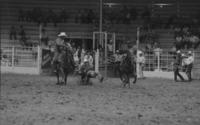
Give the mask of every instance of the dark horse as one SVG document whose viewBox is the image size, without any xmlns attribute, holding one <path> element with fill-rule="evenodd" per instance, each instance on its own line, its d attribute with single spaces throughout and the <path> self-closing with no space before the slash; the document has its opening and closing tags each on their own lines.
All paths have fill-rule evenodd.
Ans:
<svg viewBox="0 0 200 125">
<path fill-rule="evenodd" d="M 132 74 L 134 79 L 133 82 L 135 84 L 137 80 L 136 69 L 136 62 L 131 56 L 130 52 L 129 51 L 125 51 L 127 52 L 124 52 L 125 56 L 123 56 L 122 60 L 119 66 L 119 72 L 120 78 L 123 83 L 123 87 L 125 87 L 128 83 L 129 89 L 130 87 L 130 77 Z"/>
<path fill-rule="evenodd" d="M 67 83 L 67 77 L 69 74 L 70 73 L 74 71 L 75 67 L 75 66 L 72 53 L 67 47 L 65 47 L 60 54 L 61 54 L 60 57 L 61 55 L 60 61 L 55 61 L 54 65 L 56 70 L 57 82 L 57 84 L 61 84 L 63 83 L 60 83 L 59 75 L 60 76 L 61 74 L 62 79 L 64 82 L 63 84 L 66 85 Z"/>
</svg>

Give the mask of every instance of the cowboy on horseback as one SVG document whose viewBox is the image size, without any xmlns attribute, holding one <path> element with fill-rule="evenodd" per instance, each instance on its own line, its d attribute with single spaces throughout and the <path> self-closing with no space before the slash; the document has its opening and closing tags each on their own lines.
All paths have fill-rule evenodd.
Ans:
<svg viewBox="0 0 200 125">
<path fill-rule="evenodd" d="M 54 56 L 52 62 L 53 66 L 55 63 L 61 63 L 62 57 L 62 52 L 66 49 L 68 49 L 70 53 L 72 53 L 72 49 L 71 44 L 67 41 L 66 40 L 67 35 L 66 34 L 65 32 L 61 32 L 58 36 L 58 37 L 55 42 Z M 71 59 L 72 62 L 70 63 L 74 64 L 73 59 Z"/>
<path fill-rule="evenodd" d="M 54 55 L 52 61 L 53 68 L 55 73 L 56 73 L 57 77 L 57 84 L 60 84 L 59 75 L 61 75 L 63 79 L 64 82 L 63 82 L 66 86 L 67 81 L 67 77 L 69 73 L 74 71 L 75 67 L 75 64 L 73 56 L 73 50 L 68 40 L 67 42 L 66 39 L 67 36 L 65 32 L 61 32 L 58 36 L 58 37 L 55 42 Z"/>
</svg>

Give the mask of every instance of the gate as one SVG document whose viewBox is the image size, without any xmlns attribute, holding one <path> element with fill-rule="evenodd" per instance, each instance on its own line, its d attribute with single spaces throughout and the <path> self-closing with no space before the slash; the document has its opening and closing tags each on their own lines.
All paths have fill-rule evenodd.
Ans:
<svg viewBox="0 0 200 125">
<path fill-rule="evenodd" d="M 115 33 L 99 32 L 93 32 L 93 50 L 96 52 L 95 57 L 95 71 L 98 72 L 100 71 L 98 70 L 101 70 L 105 76 L 106 78 L 107 76 L 109 66 L 110 68 L 110 64 L 112 64 L 113 60 L 113 55 L 115 52 L 116 41 L 115 37 L 116 39 Z"/>
</svg>

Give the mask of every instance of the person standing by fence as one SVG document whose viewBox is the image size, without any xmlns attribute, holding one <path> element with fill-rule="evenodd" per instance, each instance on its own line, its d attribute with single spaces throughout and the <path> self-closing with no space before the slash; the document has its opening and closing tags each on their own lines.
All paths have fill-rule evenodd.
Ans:
<svg viewBox="0 0 200 125">
<path fill-rule="evenodd" d="M 177 83 L 177 76 L 179 76 L 179 77 L 183 82 L 184 80 L 183 76 L 179 73 L 179 68 L 181 67 L 182 59 L 180 50 L 178 50 L 175 58 L 174 67 L 174 79 Z"/>
<path fill-rule="evenodd" d="M 138 71 L 139 69 L 137 76 L 138 74 L 138 77 L 143 79 L 144 77 L 143 71 L 145 64 L 145 60 L 144 53 L 141 51 L 139 51 L 137 57 L 137 63 L 139 64 L 138 67 L 139 65 Z"/>
<path fill-rule="evenodd" d="M 189 83 L 191 81 L 192 81 L 191 73 L 193 66 L 194 58 L 191 51 L 189 51 L 188 54 L 188 58 L 186 60 L 186 74 L 188 78 Z"/>
</svg>

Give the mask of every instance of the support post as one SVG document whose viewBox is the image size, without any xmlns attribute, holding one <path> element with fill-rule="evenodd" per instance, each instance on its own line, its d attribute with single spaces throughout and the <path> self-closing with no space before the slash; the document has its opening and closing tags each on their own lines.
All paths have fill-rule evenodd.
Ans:
<svg viewBox="0 0 200 125">
<path fill-rule="evenodd" d="M 137 38 L 136 45 L 137 49 L 136 60 L 136 70 L 137 76 L 141 77 L 139 75 L 139 63 L 137 62 L 138 58 L 137 60 L 138 56 L 139 48 L 139 39 L 140 33 L 140 29 L 141 28 L 137 27 Z"/>
<path fill-rule="evenodd" d="M 114 32 L 113 35 L 113 52 L 115 55 L 116 47 L 116 38 L 114 37 L 116 37 Z"/>
<path fill-rule="evenodd" d="M 12 68 L 14 68 L 14 64 L 15 56 L 15 47 L 13 45 L 12 50 L 12 60 L 11 64 Z"/>
<path fill-rule="evenodd" d="M 95 50 L 95 32 L 93 32 L 93 50 Z"/>
<path fill-rule="evenodd" d="M 37 63 L 38 73 L 40 74 L 41 73 L 41 69 L 42 59 L 42 53 L 41 48 L 38 44 L 37 51 Z"/>
<path fill-rule="evenodd" d="M 42 24 L 40 24 L 39 27 L 39 46 L 43 45 L 41 44 L 42 32 Z"/>
<path fill-rule="evenodd" d="M 97 72 L 98 74 L 99 70 L 99 50 L 98 48 L 95 54 L 95 72 Z"/>
<path fill-rule="evenodd" d="M 107 35 L 109 34 L 105 33 L 105 76 L 107 79 L 107 66 L 108 60 L 107 57 L 108 59 L 107 53 L 108 55 L 107 50 L 107 41 L 108 43 L 107 38 L 108 36 Z"/>
<path fill-rule="evenodd" d="M 157 64 L 157 70 L 160 71 L 160 51 L 158 51 Z"/>
</svg>

